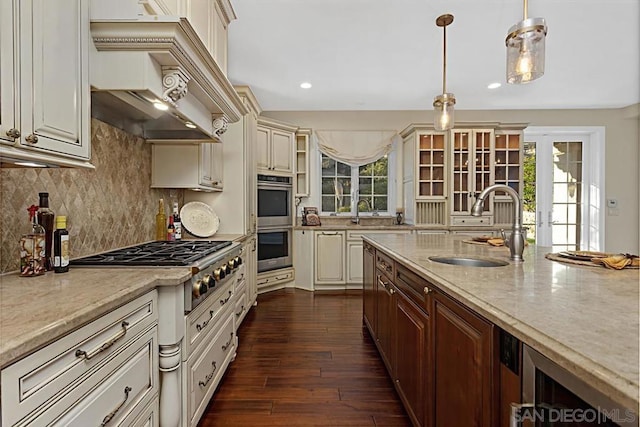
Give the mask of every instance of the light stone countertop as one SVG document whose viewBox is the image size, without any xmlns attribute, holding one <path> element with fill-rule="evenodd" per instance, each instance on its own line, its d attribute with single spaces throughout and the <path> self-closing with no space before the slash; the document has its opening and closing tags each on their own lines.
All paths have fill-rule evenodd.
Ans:
<svg viewBox="0 0 640 427">
<path fill-rule="evenodd" d="M 11 273 L 0 276 L 0 368 L 1 368 L 114 309 L 159 286 L 180 286 L 192 276 L 188 267 L 124 268 L 84 268 L 72 266 L 69 272 L 60 274 L 49 272 L 42 276 L 23 278 L 16 273 Z"/>
<path fill-rule="evenodd" d="M 543 257 L 551 248 L 530 246 L 524 250 L 525 263 L 492 268 L 454 266 L 430 261 L 429 256 L 465 255 L 486 257 L 509 261 L 509 250 L 464 243 L 465 236 L 376 234 L 365 236 L 366 240 L 414 270 L 441 290 L 538 351 L 622 405 L 638 412 L 640 380 L 639 357 L 639 304 L 640 270 L 627 269 L 619 271 L 596 267 L 570 265 L 548 260 Z"/>
</svg>

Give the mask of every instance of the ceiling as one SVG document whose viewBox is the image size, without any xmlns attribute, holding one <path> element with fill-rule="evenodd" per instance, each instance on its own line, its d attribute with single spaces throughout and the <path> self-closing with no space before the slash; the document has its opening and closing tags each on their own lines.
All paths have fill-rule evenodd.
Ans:
<svg viewBox="0 0 640 427">
<path fill-rule="evenodd" d="M 526 85 L 507 85 L 505 79 L 505 37 L 509 28 L 523 17 L 522 0 L 232 0 L 238 19 L 229 26 L 228 75 L 232 83 L 250 85 L 263 109 L 271 111 L 342 110 L 431 110 L 434 96 L 442 92 L 442 29 L 435 25 L 436 16 L 446 13 L 454 14 L 455 20 L 447 29 L 447 91 L 454 93 L 457 99 L 456 110 L 503 109 L 619 108 L 640 102 L 640 0 L 529 0 L 529 17 L 544 17 L 548 26 L 545 76 Z M 493 82 L 503 83 L 499 89 L 489 90 L 487 85 Z M 312 89 L 301 89 L 299 84 L 306 81 L 312 83 Z"/>
</svg>

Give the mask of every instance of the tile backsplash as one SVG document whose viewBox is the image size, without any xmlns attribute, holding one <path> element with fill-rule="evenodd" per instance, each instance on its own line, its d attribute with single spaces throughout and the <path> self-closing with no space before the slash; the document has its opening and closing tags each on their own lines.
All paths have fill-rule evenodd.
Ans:
<svg viewBox="0 0 640 427">
<path fill-rule="evenodd" d="M 17 271 L 19 264 L 18 242 L 21 235 L 29 229 L 27 207 L 39 201 L 38 192 L 49 192 L 50 207 L 56 215 L 66 215 L 70 237 L 72 258 L 83 256 L 155 239 L 155 218 L 159 198 L 164 198 L 167 215 L 170 204 L 175 199 L 182 205 L 183 190 L 151 189 L 151 146 L 143 140 L 92 118 L 91 129 L 92 156 L 91 161 L 96 169 L 36 168 L 1 168 L 0 173 L 0 219 L 1 229 L 0 272 Z"/>
</svg>

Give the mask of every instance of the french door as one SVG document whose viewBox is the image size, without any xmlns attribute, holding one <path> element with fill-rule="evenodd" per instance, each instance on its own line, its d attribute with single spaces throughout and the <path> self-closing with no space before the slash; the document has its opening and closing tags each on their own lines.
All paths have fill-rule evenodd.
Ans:
<svg viewBox="0 0 640 427">
<path fill-rule="evenodd" d="M 537 245 L 552 247 L 554 252 L 565 250 L 600 250 L 604 240 L 600 226 L 601 202 L 598 196 L 603 185 L 600 180 L 605 158 L 599 155 L 598 135 L 591 132 L 566 132 L 557 131 L 541 133 L 526 132 L 524 148 L 525 158 L 525 187 L 524 194 L 525 204 L 524 221 L 530 238 L 534 238 Z"/>
</svg>

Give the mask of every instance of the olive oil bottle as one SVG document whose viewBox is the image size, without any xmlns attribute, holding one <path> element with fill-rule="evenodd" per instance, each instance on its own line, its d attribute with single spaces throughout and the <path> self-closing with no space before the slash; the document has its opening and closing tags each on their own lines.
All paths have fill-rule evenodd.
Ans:
<svg viewBox="0 0 640 427">
<path fill-rule="evenodd" d="M 156 216 L 156 237 L 155 235 L 156 240 L 167 240 L 167 227 L 165 211 L 164 204 L 164 200 L 161 198 L 159 202 L 158 212 Z"/>
</svg>

